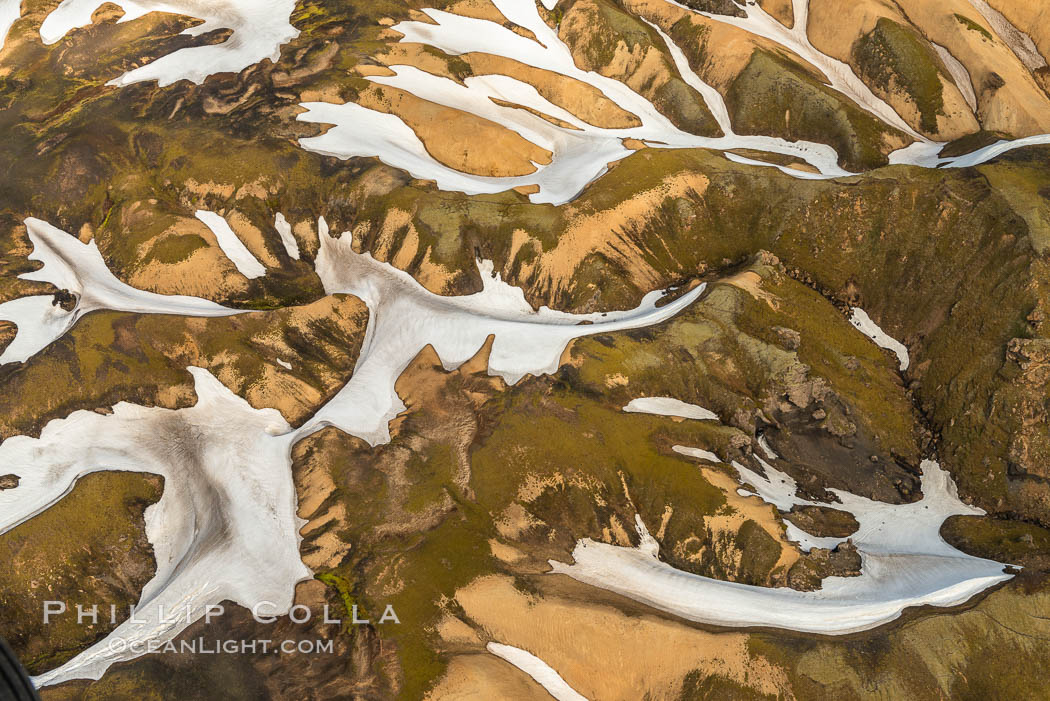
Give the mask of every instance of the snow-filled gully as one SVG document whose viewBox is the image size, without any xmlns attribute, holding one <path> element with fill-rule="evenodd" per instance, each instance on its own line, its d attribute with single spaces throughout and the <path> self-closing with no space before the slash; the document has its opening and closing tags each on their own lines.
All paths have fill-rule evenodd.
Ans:
<svg viewBox="0 0 1050 701">
<path fill-rule="evenodd" d="M 494 22 L 433 9 L 422 10 L 434 22 L 404 21 L 391 28 L 403 35 L 402 42 L 417 42 L 452 55 L 477 52 L 499 56 L 582 81 L 640 120 L 641 126 L 621 129 L 596 128 L 542 97 L 532 85 L 504 75 L 473 76 L 460 83 L 405 65 L 391 66 L 394 76 L 368 76 L 369 81 L 401 89 L 438 104 L 462 110 L 504 126 L 553 154 L 550 164 L 533 164 L 534 173 L 510 177 L 483 176 L 459 171 L 434 159 L 415 132 L 399 116 L 348 103 L 305 102 L 299 120 L 331 126 L 323 135 L 299 139 L 303 149 L 340 158 L 375 157 L 418 178 L 433 180 L 440 189 L 476 194 L 502 192 L 518 186 L 537 186 L 532 202 L 561 204 L 575 198 L 587 184 L 605 174 L 610 164 L 633 153 L 622 141 L 633 138 L 655 148 L 704 148 L 722 151 L 731 162 L 777 169 L 796 178 L 817 179 L 851 175 L 838 165 L 838 154 L 827 144 L 734 133 L 722 95 L 695 75 L 680 47 L 660 28 L 643 18 L 659 35 L 683 80 L 700 94 L 724 134 L 721 138 L 702 137 L 679 130 L 650 102 L 620 81 L 577 68 L 568 48 L 538 14 L 536 0 L 492 0 L 496 7 L 509 21 L 533 33 L 535 39 L 524 37 Z M 183 32 L 194 36 L 220 28 L 233 29 L 233 35 L 223 43 L 180 49 L 112 79 L 108 84 L 118 86 L 155 79 L 161 87 L 185 79 L 198 84 L 214 73 L 236 72 L 265 59 L 278 61 L 282 46 L 299 34 L 289 21 L 295 0 L 220 0 L 209 4 L 193 0 L 119 0 L 125 22 L 158 10 L 200 18 L 204 22 Z M 831 87 L 880 120 L 915 139 L 914 143 L 890 154 L 890 162 L 930 168 L 975 166 L 1011 149 L 1050 142 L 1050 134 L 997 143 L 962 157 L 942 158 L 939 154 L 944 145 L 919 135 L 845 63 L 818 51 L 808 39 L 808 0 L 792 0 L 794 23 L 790 30 L 772 17 L 757 2 L 740 3 L 744 18 L 697 11 L 668 0 L 686 10 L 737 27 L 785 47 L 821 71 Z M 65 0 L 44 19 L 39 32 L 45 44 L 54 44 L 76 28 L 91 24 L 92 13 L 102 4 L 99 0 Z M 992 22 L 1024 60 L 1031 57 L 1031 40 L 1004 21 Z M 808 164 L 816 172 L 735 154 L 737 148 L 790 156 Z M 18 1 L 0 0 L 0 40 L 20 13 Z M 950 57 L 946 62 L 963 92 L 973 97 L 966 68 Z M 553 117 L 571 126 L 559 126 L 521 108 L 498 104 L 492 100 L 515 104 Z M 982 13 L 995 13 L 981 0 L 971 0 Z M 542 0 L 547 10 L 556 7 L 556 0 Z"/>
<path fill-rule="evenodd" d="M 138 290 L 117 279 L 108 268 L 94 240 L 87 244 L 39 219 L 29 218 L 24 221 L 28 236 L 34 248 L 28 259 L 43 262 L 43 268 L 20 275 L 22 279 L 49 283 L 76 296 L 76 306 L 68 311 L 55 303 L 55 297 L 49 294 L 23 297 L 0 304 L 0 321 L 12 322 L 17 326 L 16 336 L 0 356 L 0 364 L 24 361 L 66 333 L 85 314 L 99 310 L 209 317 L 234 315 L 241 312 L 200 298 L 176 295 L 162 295 Z"/>
<path fill-rule="evenodd" d="M 323 135 L 299 139 L 304 149 L 340 158 L 375 157 L 420 179 L 433 180 L 440 189 L 476 194 L 501 192 L 518 186 L 537 186 L 532 202 L 561 204 L 575 198 L 585 186 L 605 173 L 609 164 L 633 153 L 622 142 L 629 137 L 655 148 L 706 148 L 721 151 L 733 162 L 777 169 L 796 178 L 817 179 L 852 175 L 838 165 L 838 153 L 827 144 L 734 133 L 722 95 L 695 74 L 680 47 L 656 25 L 642 18 L 659 34 L 683 80 L 699 93 L 725 135 L 718 138 L 702 137 L 679 130 L 651 103 L 619 81 L 577 67 L 567 46 L 539 15 L 534 0 L 492 0 L 506 19 L 532 32 L 537 39 L 526 38 L 494 22 L 433 9 L 422 10 L 434 22 L 404 21 L 391 28 L 403 34 L 402 43 L 418 43 L 455 55 L 477 52 L 500 56 L 575 79 L 592 86 L 624 110 L 638 117 L 642 126 L 607 130 L 587 123 L 541 96 L 533 86 L 505 75 L 470 76 L 461 83 L 405 65 L 390 66 L 394 76 L 368 76 L 369 81 L 407 91 L 420 98 L 475 115 L 504 126 L 553 154 L 550 164 L 535 164 L 535 172 L 514 177 L 490 177 L 457 171 L 433 158 L 415 132 L 400 117 L 352 103 L 305 102 L 299 120 L 331 126 Z M 915 131 L 844 63 L 818 51 L 807 38 L 808 0 L 792 0 L 795 22 L 790 30 L 753 2 L 741 3 L 745 17 L 699 12 L 709 19 L 733 25 L 785 47 L 824 73 L 831 87 L 885 123 L 914 139 L 914 143 L 891 154 L 889 162 L 930 168 L 975 166 L 1013 148 L 1050 142 L 1050 134 L 1003 141 L 961 158 L 940 158 L 943 143 L 933 142 Z M 808 163 L 816 172 L 733 154 L 733 149 L 746 149 L 789 156 Z M 522 106 L 557 118 L 572 127 L 559 126 L 523 109 L 497 104 L 495 100 Z M 691 12 L 697 11 L 667 0 Z"/>
<path fill-rule="evenodd" d="M 52 506 L 84 475 L 102 468 L 163 474 L 164 495 L 145 512 L 146 533 L 157 558 L 157 574 L 144 588 L 136 615 L 88 650 L 36 679 L 40 686 L 77 678 L 99 678 L 112 663 L 136 657 L 142 646 L 163 644 L 204 615 L 207 607 L 228 599 L 250 608 L 267 601 L 264 615 L 285 615 L 291 606 L 295 584 L 311 575 L 300 559 L 296 496 L 291 476 L 291 449 L 300 438 L 331 425 L 376 444 L 389 440 L 388 421 L 404 408 L 393 387 L 397 378 L 423 346 L 432 345 L 448 369 L 470 359 L 493 335 L 488 371 L 513 383 L 524 375 L 554 372 L 567 342 L 581 336 L 655 324 L 674 316 L 702 295 L 703 284 L 660 307 L 657 291 L 631 311 L 576 315 L 529 307 L 521 290 L 501 281 L 487 262 L 478 262 L 485 288 L 472 296 L 442 297 L 428 292 L 406 273 L 352 250 L 350 236 L 332 237 L 321 218 L 316 269 L 328 293 L 352 293 L 366 302 L 370 312 L 365 342 L 352 380 L 297 431 L 274 409 L 255 410 L 201 368 L 191 368 L 198 400 L 194 407 L 172 410 L 118 403 L 108 415 L 83 410 L 47 423 L 38 439 L 20 435 L 0 443 L 0 463 L 21 477 L 18 488 L 0 491 L 0 531 L 6 531 Z M 949 514 L 980 512 L 959 502 L 947 473 L 930 461 L 924 463 L 922 502 L 891 506 L 838 491 L 841 507 L 854 513 L 862 528 L 852 537 L 863 557 L 862 577 L 826 579 L 821 591 L 805 593 L 722 582 L 678 571 L 658 559 L 656 543 L 637 519 L 642 546 L 628 549 L 582 540 L 573 553 L 575 564 L 552 562 L 552 570 L 627 596 L 688 619 L 730 626 L 774 626 L 835 635 L 892 621 L 907 605 L 954 605 L 1007 577 L 1000 564 L 966 556 L 939 540 L 938 527 Z M 59 323 L 24 314 L 18 334 L 34 340 L 19 352 L 27 357 L 68 330 L 79 314 L 95 309 L 199 315 L 235 313 L 205 300 L 153 295 L 118 282 L 94 248 L 38 220 L 27 220 L 36 258 L 46 265 L 31 276 L 78 291 L 81 303 Z M 806 502 L 795 496 L 795 482 L 759 458 L 765 477 L 735 462 L 742 483 L 783 510 Z M 714 413 L 668 396 L 633 400 L 625 409 L 711 421 Z M 790 525 L 787 534 L 804 548 L 833 547 L 840 539 L 815 538 Z M 683 455 L 717 462 L 717 456 L 701 448 L 674 447 Z M 529 674 L 551 675 L 537 663 Z"/>
<path fill-rule="evenodd" d="M 535 41 L 493 22 L 432 9 L 423 10 L 434 23 L 403 21 L 392 28 L 404 35 L 402 42 L 418 42 L 452 55 L 477 52 L 495 55 L 573 78 L 595 88 L 626 111 L 638 117 L 642 126 L 620 129 L 603 129 L 589 124 L 542 97 L 533 86 L 505 75 L 470 76 L 461 83 L 408 66 L 392 66 L 395 76 L 369 76 L 369 81 L 402 89 L 431 102 L 466 111 L 502 125 L 554 154 L 550 165 L 535 165 L 535 172 L 518 177 L 484 177 L 455 170 L 433 159 L 415 133 L 396 115 L 379 112 L 357 104 L 303 103 L 307 111 L 297 117 L 303 121 L 334 125 L 323 135 L 300 139 L 300 145 L 307 150 L 339 157 L 374 156 L 419 178 L 434 180 L 440 188 L 476 194 L 499 192 L 518 186 L 537 185 L 540 191 L 530 196 L 533 202 L 559 204 L 573 199 L 587 184 L 604 173 L 609 163 L 632 154 L 622 141 L 629 137 L 659 148 L 751 149 L 793 156 L 816 168 L 816 174 L 786 167 L 780 169 L 797 177 L 836 177 L 850 174 L 838 166 L 838 154 L 828 145 L 763 136 L 741 136 L 733 133 L 722 97 L 692 72 L 682 52 L 667 35 L 658 29 L 684 79 L 700 93 L 726 135 L 719 138 L 702 137 L 679 130 L 647 100 L 617 80 L 577 68 L 568 47 L 540 17 L 533 0 L 493 0 L 508 20 L 534 33 Z M 568 123 L 574 128 L 560 127 L 525 110 L 495 104 L 494 99 L 528 107 Z"/>
<path fill-rule="evenodd" d="M 583 539 L 572 552 L 574 564 L 551 561 L 553 571 L 611 591 L 696 622 L 731 627 L 773 627 L 820 634 L 843 634 L 870 629 L 898 618 L 906 607 L 927 605 L 944 607 L 961 604 L 976 594 L 1010 577 L 999 563 L 970 556 L 951 547 L 939 537 L 940 526 L 949 515 L 985 513 L 961 502 L 948 473 L 930 459 L 922 463 L 922 501 L 898 506 L 874 501 L 839 490 L 832 490 L 842 502 L 831 506 L 853 513 L 861 527 L 851 538 L 863 560 L 859 577 L 827 577 L 818 591 L 803 592 L 788 588 L 769 588 L 716 580 L 675 569 L 658 559 L 659 545 L 638 516 L 635 523 L 641 541 L 639 547 L 627 548 Z M 794 505 L 817 505 L 795 496 L 796 484 L 791 478 L 757 456 L 766 476 L 733 462 L 742 483 L 753 487 L 757 496 L 786 512 Z M 787 521 L 787 537 L 808 552 L 812 547 L 833 548 L 846 538 L 813 537 Z M 675 452 L 707 460 L 715 456 L 707 451 L 675 446 Z"/>
<path fill-rule="evenodd" d="M 634 311 L 576 315 L 529 307 L 522 292 L 492 275 L 491 263 L 479 262 L 485 289 L 474 295 L 444 298 L 427 291 L 406 274 L 350 248 L 350 236 L 332 238 L 321 218 L 317 271 L 329 293 L 349 292 L 360 296 L 371 309 L 366 339 L 352 380 L 298 430 L 293 430 L 275 409 L 253 409 L 204 370 L 190 367 L 199 401 L 191 408 L 172 410 L 118 403 L 108 416 L 85 410 L 47 423 L 38 439 L 20 435 L 0 443 L 0 463 L 21 478 L 17 488 L 0 491 L 0 531 L 7 531 L 51 506 L 69 492 L 79 477 L 102 468 L 155 473 L 166 477 L 162 499 L 145 511 L 146 531 L 157 558 L 157 573 L 144 589 L 135 618 L 125 621 L 106 638 L 61 666 L 35 679 L 40 686 L 77 678 L 99 678 L 113 662 L 134 658 L 143 645 L 165 643 L 203 615 L 207 606 L 229 599 L 249 608 L 266 601 L 265 616 L 288 613 L 296 583 L 311 576 L 298 554 L 302 520 L 295 515 L 296 497 L 291 476 L 291 449 L 298 440 L 330 424 L 374 443 L 389 441 L 387 422 L 404 408 L 393 387 L 397 378 L 421 349 L 432 344 L 447 368 L 455 367 L 473 356 L 494 335 L 488 370 L 513 382 L 528 374 L 553 372 L 568 341 L 582 336 L 660 323 L 696 300 L 705 288 L 701 285 L 658 308 L 662 292 L 648 294 Z M 26 278 L 44 280 L 78 293 L 80 301 L 74 312 L 63 312 L 57 322 L 1 304 L 8 316 L 17 316 L 20 361 L 28 358 L 67 331 L 83 313 L 100 309 L 194 315 L 222 315 L 236 312 L 204 300 L 150 294 L 120 283 L 106 267 L 94 244 L 85 244 L 39 220 L 28 220 L 35 257 L 46 265 Z M 52 310 L 50 295 L 39 297 Z"/>
</svg>

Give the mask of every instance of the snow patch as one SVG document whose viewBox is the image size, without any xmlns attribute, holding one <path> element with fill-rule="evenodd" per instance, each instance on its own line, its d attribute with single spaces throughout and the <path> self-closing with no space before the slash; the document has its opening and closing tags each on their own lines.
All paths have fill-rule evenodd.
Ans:
<svg viewBox="0 0 1050 701">
<path fill-rule="evenodd" d="M 544 688 L 556 701 L 588 701 L 585 697 L 581 695 L 568 685 L 558 673 L 541 659 L 522 649 L 499 643 L 489 642 L 486 647 L 489 652 L 503 659 L 526 673 Z"/>
<path fill-rule="evenodd" d="M 0 49 L 2 49 L 8 33 L 14 22 L 20 18 L 21 8 L 21 0 L 0 0 Z"/>
<path fill-rule="evenodd" d="M 720 459 L 715 453 L 698 448 L 678 445 L 673 445 L 671 451 L 687 456 L 705 460 L 715 463 L 722 463 Z"/>
<path fill-rule="evenodd" d="M 297 241 L 292 233 L 292 229 L 282 213 L 278 212 L 275 217 L 274 227 L 278 232 L 285 250 L 290 257 L 296 260 L 300 260 L 300 253 Z"/>
<path fill-rule="evenodd" d="M 265 268 L 237 236 L 223 216 L 207 210 L 197 210 L 194 215 L 209 228 L 215 236 L 220 248 L 241 274 L 250 279 L 261 277 L 266 273 Z"/>
<path fill-rule="evenodd" d="M 968 70 L 948 49 L 936 43 L 931 42 L 934 49 L 945 65 L 949 73 L 971 110 L 976 114 L 977 110 L 977 101 L 973 86 L 972 78 Z"/>
<path fill-rule="evenodd" d="M 644 413 L 700 420 L 718 420 L 717 414 L 700 406 L 683 402 L 677 399 L 666 397 L 643 397 L 631 400 L 627 405 L 623 407 L 623 411 L 633 413 Z"/>
<path fill-rule="evenodd" d="M 863 309 L 857 307 L 852 310 L 850 323 L 880 347 L 892 351 L 898 358 L 900 371 L 904 372 L 908 369 L 910 362 L 907 347 L 900 342 L 886 334 L 882 330 L 868 315 Z"/>
</svg>

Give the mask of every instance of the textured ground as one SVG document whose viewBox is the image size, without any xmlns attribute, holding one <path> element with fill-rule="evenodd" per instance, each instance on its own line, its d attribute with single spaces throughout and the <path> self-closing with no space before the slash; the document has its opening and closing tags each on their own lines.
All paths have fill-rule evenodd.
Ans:
<svg viewBox="0 0 1050 701">
<path fill-rule="evenodd" d="M 742 6 L 723 0 L 560 0 L 548 7 L 523 0 L 176 2 L 150 13 L 153 3 L 0 2 L 0 304 L 0 348 L 42 332 L 42 349 L 0 371 L 0 627 L 33 675 L 52 674 L 44 699 L 540 699 L 570 691 L 589 699 L 1050 698 L 1044 666 L 1050 643 L 1050 72 L 1044 0 L 768 1 Z M 551 571 L 585 541 L 626 549 L 647 546 L 676 571 L 764 591 L 822 592 L 830 575 L 857 582 L 871 574 L 864 532 L 835 489 L 898 509 L 923 503 L 922 462 L 936 458 L 958 487 L 958 502 L 935 544 L 1008 565 L 1013 576 L 932 606 L 894 610 L 873 629 L 826 636 L 767 626 L 721 627 Z M 78 679 L 61 665 L 131 627 L 125 607 L 160 591 L 173 598 L 206 581 L 228 615 L 171 632 L 169 638 L 331 640 L 332 655 L 162 653 L 100 662 L 97 679 Z M 120 614 L 89 626 L 40 624 L 43 600 L 118 605 Z M 312 609 L 311 623 L 258 623 L 248 612 L 264 591 Z M 755 497 L 739 467 L 795 480 L 794 509 Z M 52 259 L 33 243 L 31 216 L 80 241 Z M 858 308 L 906 350 L 907 367 L 849 323 Z M 690 405 L 693 418 L 622 410 L 635 399 L 662 397 Z M 346 618 L 356 604 L 371 625 L 323 625 L 324 606 Z M 144 294 L 190 296 L 201 317 Z M 105 272 L 85 273 L 92 241 Z M 389 604 L 401 623 L 377 622 Z"/>
</svg>

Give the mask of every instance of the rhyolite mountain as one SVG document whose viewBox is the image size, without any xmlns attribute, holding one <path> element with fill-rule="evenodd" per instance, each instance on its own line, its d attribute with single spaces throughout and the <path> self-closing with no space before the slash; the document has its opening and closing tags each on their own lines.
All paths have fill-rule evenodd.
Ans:
<svg viewBox="0 0 1050 701">
<path fill-rule="evenodd" d="M 0 0 L 0 581 L 0 628 L 48 699 L 691 699 L 1046 698 L 1050 606 L 1050 3 L 1045 0 L 542 0 L 169 0 Z M 162 641 L 287 639 L 331 643 L 325 654 L 110 654 L 110 641 L 151 638 Z M 170 631 L 128 621 L 128 605 L 192 600 L 192 619 Z M 43 602 L 54 600 L 118 611 L 83 626 L 69 616 L 43 624 Z M 265 594 L 284 609 L 272 624 L 250 613 Z M 203 605 L 224 604 L 225 615 L 205 623 Z M 306 624 L 287 616 L 293 603 L 313 612 Z M 401 622 L 378 622 L 388 605 Z M 325 624 L 325 606 L 345 622 Z"/>
</svg>

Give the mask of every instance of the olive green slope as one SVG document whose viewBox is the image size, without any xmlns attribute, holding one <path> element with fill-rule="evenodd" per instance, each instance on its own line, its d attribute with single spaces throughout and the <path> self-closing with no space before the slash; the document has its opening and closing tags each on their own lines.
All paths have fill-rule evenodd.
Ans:
<svg viewBox="0 0 1050 701">
<path fill-rule="evenodd" d="M 186 364 L 205 366 L 255 406 L 277 406 L 294 422 L 314 410 L 350 377 L 363 334 L 364 307 L 354 299 L 327 300 L 312 268 L 318 215 L 380 259 L 394 261 L 434 292 L 463 293 L 481 288 L 474 260 L 486 257 L 534 303 L 572 310 L 630 308 L 646 291 L 703 277 L 713 284 L 702 303 L 656 329 L 591 338 L 575 344 L 560 374 L 505 389 L 478 368 L 446 375 L 426 355 L 399 389 L 410 408 L 389 445 L 375 449 L 330 429 L 300 444 L 295 459 L 301 501 L 318 489 L 302 554 L 320 576 L 309 604 L 378 611 L 392 602 L 405 624 L 331 630 L 282 626 L 288 635 L 335 636 L 338 655 L 306 665 L 268 656 L 150 658 L 121 665 L 99 682 L 48 690 L 53 698 L 258 697 L 360 696 L 418 698 L 461 656 L 481 652 L 480 644 L 452 643 L 435 632 L 443 616 L 459 617 L 483 643 L 491 634 L 463 612 L 456 594 L 483 575 L 501 574 L 536 600 L 555 593 L 546 559 L 564 560 L 581 536 L 629 545 L 636 512 L 660 541 L 662 557 L 684 569 L 749 583 L 813 588 L 824 575 L 851 571 L 849 550 L 781 565 L 778 539 L 752 518 L 729 534 L 713 532 L 710 519 L 735 517 L 715 482 L 732 479 L 727 469 L 682 458 L 670 446 L 691 445 L 745 461 L 761 432 L 811 495 L 836 486 L 896 502 L 915 499 L 917 461 L 934 449 L 966 498 L 997 518 L 949 521 L 944 536 L 965 550 L 1025 565 L 1031 573 L 960 613 L 927 612 L 900 625 L 840 642 L 765 632 L 751 635 L 753 651 L 784 669 L 795 697 L 869 698 L 887 689 L 917 698 L 990 695 L 992 689 L 1042 691 L 1047 609 L 1042 581 L 1050 520 L 1047 299 L 1050 184 L 1047 147 L 1024 149 L 975 169 L 882 168 L 857 178 L 814 183 L 735 163 L 711 152 L 646 149 L 620 162 L 567 206 L 535 205 L 516 192 L 474 197 L 443 191 L 368 159 L 337 160 L 304 151 L 295 142 L 324 128 L 295 121 L 298 101 L 353 98 L 368 83 L 351 71 L 388 45 L 378 20 L 410 18 L 410 3 L 299 3 L 291 20 L 303 33 L 283 48 L 281 58 L 194 85 L 104 87 L 118 72 L 185 45 L 222 39 L 179 35 L 190 21 L 162 14 L 116 25 L 114 13 L 47 48 L 33 34 L 54 2 L 26 1 L 0 61 L 0 169 L 19 176 L 0 181 L 0 299 L 49 290 L 14 277 L 33 268 L 22 218 L 38 216 L 84 239 L 93 236 L 117 276 L 145 287 L 196 278 L 203 296 L 263 313 L 201 321 L 96 312 L 28 363 L 3 368 L 2 435 L 37 432 L 46 420 L 124 400 L 176 408 L 193 402 Z M 739 130 L 832 142 L 852 169 L 880 165 L 896 136 L 777 52 L 756 51 L 726 97 Z M 612 1 L 579 1 L 550 16 L 581 61 L 607 71 L 609 45 L 660 49 L 658 37 Z M 252 282 L 198 265 L 211 246 L 192 213 L 199 207 L 242 217 L 260 236 L 269 272 Z M 49 639 L 31 627 L 38 603 L 22 597 L 8 609 L 33 660 L 57 663 L 102 633 Z M 646 95 L 683 129 L 712 134 L 707 110 L 673 72 Z M 669 395 L 714 409 L 719 422 L 684 422 L 620 412 L 631 397 Z M 912 365 L 906 374 L 845 322 L 849 305 L 859 305 L 910 349 Z M 750 698 L 759 692 L 704 672 L 679 682 L 683 697 Z M 923 75 L 902 74 L 891 60 L 867 79 L 909 83 L 925 120 L 939 109 Z M 914 48 L 885 25 L 861 50 L 904 57 Z M 279 211 L 294 225 L 304 260 L 288 258 L 271 224 Z M 230 637 L 251 639 L 261 632 L 241 611 L 223 626 Z M 112 534 L 78 523 L 74 535 L 100 552 Z M 671 32 L 693 61 L 703 60 L 704 37 Z M 849 529 L 833 512 L 793 515 L 826 529 Z M 602 28 L 605 46 L 572 29 L 573 14 Z M 588 589 L 588 595 L 632 616 L 642 607 Z M 157 498 L 130 484 L 105 498 Z M 140 548 L 126 555 L 142 575 L 148 555 Z M 137 578 L 118 596 L 135 599 Z M 31 590 L 21 573 L 11 592 Z"/>
<path fill-rule="evenodd" d="M 86 314 L 68 334 L 25 362 L 0 367 L 0 378 L 6 390 L 0 400 L 0 436 L 36 435 L 49 420 L 62 418 L 79 409 L 105 409 L 121 401 L 176 409 L 196 403 L 189 366 L 203 367 L 257 408 L 278 408 L 289 421 L 298 424 L 311 415 L 350 378 L 363 340 L 368 313 L 363 303 L 353 297 L 337 296 L 302 307 L 208 319 L 106 312 Z M 278 361 L 289 363 L 292 369 L 283 368 Z"/>
<path fill-rule="evenodd" d="M 577 67 L 622 81 L 647 99 L 679 129 L 703 136 L 721 136 L 721 131 L 702 97 L 682 79 L 674 65 L 661 38 L 652 28 L 611 0 L 574 0 L 559 3 L 547 19 L 558 31 L 559 38 L 569 47 Z M 655 69 L 650 58 L 655 54 L 660 69 Z"/>
<path fill-rule="evenodd" d="M 764 169 L 742 168 L 704 151 L 644 151 L 628 158 L 566 208 L 532 205 L 511 195 L 468 198 L 451 192 L 432 197 L 412 187 L 394 189 L 382 199 L 413 215 L 400 235 L 412 228 L 437 251 L 459 245 L 459 257 L 474 254 L 493 259 L 509 281 L 523 287 L 532 303 L 587 310 L 631 307 L 649 289 L 677 283 L 699 272 L 724 269 L 762 248 L 774 252 L 792 274 L 841 304 L 861 305 L 892 335 L 908 344 L 913 360 L 906 379 L 966 494 L 988 509 L 1045 520 L 1050 513 L 1037 450 L 1046 436 L 1039 400 L 1046 297 L 1047 191 L 1050 180 L 1043 147 L 1025 149 L 976 169 L 934 171 L 896 166 L 844 181 L 802 181 Z M 593 226 L 594 250 L 566 250 L 578 263 L 569 278 L 553 277 L 548 259 L 560 256 L 558 231 Z M 372 224 L 354 237 L 365 248 L 380 238 L 382 211 L 378 201 L 360 209 Z M 679 176 L 708 182 L 680 196 L 660 195 L 663 185 Z M 1029 438 L 1018 444 L 1021 427 Z M 513 240 L 524 233 L 525 244 Z"/>
<path fill-rule="evenodd" d="M 160 498 L 163 481 L 159 476 L 117 472 L 99 472 L 84 476 L 58 504 L 0 535 L 0 559 L 5 563 L 0 572 L 0 606 L 4 612 L 0 626 L 0 634 L 16 651 L 31 675 L 56 667 L 99 640 L 129 616 L 129 607 L 138 603 L 141 590 L 155 572 L 154 550 L 146 538 L 142 511 Z M 56 613 L 45 623 L 45 602 L 63 602 L 66 612 Z M 88 616 L 78 623 L 78 609 Z"/>
<path fill-rule="evenodd" d="M 909 97 L 920 115 L 919 127 L 924 134 L 935 135 L 938 130 L 937 117 L 945 114 L 942 75 L 948 75 L 948 70 L 930 45 L 917 30 L 883 17 L 876 24 L 873 30 L 854 44 L 851 64 L 860 77 L 884 98 L 892 91 L 899 90 Z"/>
<path fill-rule="evenodd" d="M 823 77 L 804 68 L 773 52 L 756 50 L 745 68 L 732 84 L 725 97 L 732 123 L 737 133 L 779 136 L 791 141 L 804 140 L 830 144 L 839 155 L 841 165 L 853 173 L 888 164 L 888 152 L 909 144 L 910 138 L 880 120 L 823 84 Z"/>
<path fill-rule="evenodd" d="M 712 279 L 706 295 L 679 316 L 653 328 L 577 340 L 557 376 L 527 379 L 510 388 L 485 373 L 486 349 L 456 372 L 445 372 L 430 348 L 421 353 L 397 384 L 409 409 L 392 425 L 392 443 L 376 448 L 329 428 L 296 446 L 294 473 L 305 525 L 301 550 L 324 592 L 299 597 L 318 613 L 323 602 L 344 616 L 354 605 L 370 625 L 346 626 L 253 624 L 243 610 L 213 626 L 198 625 L 179 637 L 190 641 L 202 635 L 248 640 L 259 637 L 333 640 L 335 655 L 304 658 L 274 655 L 160 655 L 119 664 L 99 682 L 76 682 L 45 691 L 45 699 L 145 698 L 192 692 L 195 698 L 325 698 L 354 693 L 371 698 L 423 698 L 463 656 L 476 654 L 497 635 L 491 624 L 476 620 L 465 590 L 488 577 L 504 577 L 536 607 L 530 624 L 555 630 L 559 622 L 543 618 L 544 601 L 596 601 L 626 621 L 655 616 L 685 630 L 698 628 L 617 597 L 547 574 L 549 558 L 568 562 L 580 537 L 627 546 L 638 541 L 632 525 L 636 513 L 658 540 L 662 558 L 685 570 L 751 584 L 814 588 L 828 574 L 850 575 L 850 548 L 801 556 L 789 570 L 777 566 L 783 544 L 763 527 L 776 513 L 767 504 L 762 522 L 742 517 L 729 533 L 713 525 L 734 515 L 735 481 L 726 465 L 697 463 L 670 450 L 675 445 L 700 447 L 757 467 L 755 433 L 760 426 L 777 450 L 857 457 L 867 468 L 853 467 L 849 488 L 898 500 L 905 498 L 888 464 L 901 460 L 900 476 L 909 480 L 923 430 L 889 355 L 869 342 L 822 296 L 791 278 L 770 255 L 722 280 Z M 970 612 L 927 610 L 907 615 L 905 623 L 843 639 L 778 632 L 752 633 L 747 644 L 753 655 L 777 665 L 788 681 L 781 698 L 820 698 L 825 688 L 842 698 L 874 698 L 873 681 L 920 699 L 996 686 L 999 676 L 986 657 L 1034 660 L 1040 653 L 1041 619 L 1050 609 L 1042 581 L 1045 560 L 1028 558 L 1026 577 L 973 604 Z M 1023 552 L 1045 554 L 1050 533 L 1036 526 L 990 533 L 980 518 L 978 530 L 954 523 L 951 538 L 968 550 L 1018 561 Z M 759 683 L 737 684 L 712 673 L 682 669 L 679 681 L 660 698 L 755 698 Z M 630 398 L 665 394 L 702 404 L 718 413 L 719 420 L 688 421 L 622 412 Z M 819 493 L 819 485 L 845 479 L 808 460 L 799 464 L 789 458 L 775 461 Z M 807 526 L 850 533 L 854 527 L 834 513 L 806 513 Z M 1020 668 L 1001 683 L 1036 685 L 1036 671 Z M 453 619 L 471 633 L 452 640 L 442 633 Z M 377 622 L 387 604 L 395 608 L 401 624 Z M 566 638 L 562 655 L 575 655 L 577 642 Z"/>
</svg>

